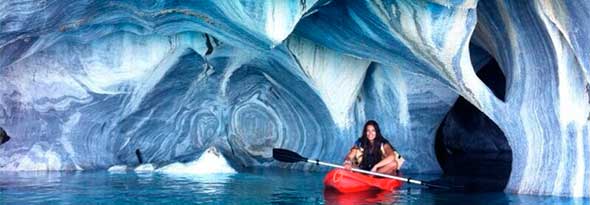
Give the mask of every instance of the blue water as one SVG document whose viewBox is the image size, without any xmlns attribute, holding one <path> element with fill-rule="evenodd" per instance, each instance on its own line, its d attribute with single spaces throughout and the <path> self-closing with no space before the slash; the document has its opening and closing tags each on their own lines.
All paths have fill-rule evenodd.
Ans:
<svg viewBox="0 0 590 205">
<path fill-rule="evenodd" d="M 590 203 L 590 199 L 506 194 L 501 192 L 487 193 L 474 193 L 434 190 L 409 184 L 405 184 L 402 188 L 395 192 L 364 192 L 346 195 L 324 190 L 322 182 L 324 172 L 306 172 L 293 170 L 273 169 L 257 169 L 255 170 L 244 170 L 237 174 L 214 174 L 194 176 L 179 176 L 156 173 L 140 174 L 132 172 L 113 174 L 103 171 L 67 172 L 0 172 L 0 204 L 128 204 L 151 203 L 202 204 L 362 204 L 372 204 L 376 203 L 387 204 L 542 204 L 575 203 L 586 204 Z M 429 180 L 438 177 L 431 175 L 415 175 L 416 178 Z"/>
</svg>

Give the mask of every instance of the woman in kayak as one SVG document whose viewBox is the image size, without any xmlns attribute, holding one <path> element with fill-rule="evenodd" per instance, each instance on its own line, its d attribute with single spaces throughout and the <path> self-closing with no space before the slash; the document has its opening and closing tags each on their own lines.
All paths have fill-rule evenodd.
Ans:
<svg viewBox="0 0 590 205">
<path fill-rule="evenodd" d="M 380 129 L 376 121 L 370 119 L 364 126 L 362 136 L 356 141 L 354 145 L 346 156 L 344 163 L 345 169 L 358 168 L 365 170 L 387 174 L 393 174 L 395 175 L 400 168 L 404 161 L 404 160 L 393 147 L 381 134 Z"/>
</svg>

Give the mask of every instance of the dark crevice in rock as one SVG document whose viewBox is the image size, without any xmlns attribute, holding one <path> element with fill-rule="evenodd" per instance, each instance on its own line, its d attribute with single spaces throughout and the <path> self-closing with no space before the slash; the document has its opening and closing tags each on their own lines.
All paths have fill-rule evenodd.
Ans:
<svg viewBox="0 0 590 205">
<path fill-rule="evenodd" d="M 478 73 L 477 71 L 477 76 L 489 87 L 496 97 L 505 102 L 506 84 L 506 79 L 499 66 L 497 62 L 493 58 L 489 63 L 484 66 Z"/>
<path fill-rule="evenodd" d="M 207 51 L 206 51 L 205 55 L 208 55 L 212 53 L 213 51 L 213 46 L 211 40 L 212 36 L 210 39 L 210 36 L 207 34 L 205 34 L 206 40 Z"/>
<path fill-rule="evenodd" d="M 10 139 L 10 138 L 4 130 L 4 129 L 0 127 L 0 145 L 1 145 L 9 141 Z"/>
<path fill-rule="evenodd" d="M 512 151 L 502 130 L 491 120 L 484 114 L 462 97 L 459 97 L 449 112 L 443 120 L 437 131 L 435 141 L 435 152 L 439 163 L 444 172 L 444 176 L 442 180 L 446 180 L 446 183 L 468 186 L 473 190 L 480 191 L 500 191 L 504 189 L 507 184 L 511 171 L 512 155 Z M 481 68 L 477 73 L 478 77 L 486 84 L 499 99 L 505 100 L 505 79 L 495 60 L 491 59 L 488 63 Z"/>
<path fill-rule="evenodd" d="M 140 164 L 143 164 L 144 161 L 141 153 L 140 149 L 136 149 L 135 153 L 138 160 L 139 165 Z"/>
<path fill-rule="evenodd" d="M 504 74 L 497 61 L 486 51 L 474 44 L 470 44 L 470 51 L 471 55 L 475 62 L 473 66 L 476 72 L 476 74 L 482 81 L 493 93 L 499 100 L 505 101 L 506 85 L 506 78 Z M 484 63 L 480 62 L 486 62 Z"/>
</svg>

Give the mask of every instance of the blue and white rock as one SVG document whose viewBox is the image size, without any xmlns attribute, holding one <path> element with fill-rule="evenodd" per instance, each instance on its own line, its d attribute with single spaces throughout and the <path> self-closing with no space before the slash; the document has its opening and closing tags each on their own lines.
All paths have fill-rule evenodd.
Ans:
<svg viewBox="0 0 590 205">
<path fill-rule="evenodd" d="M 339 163 L 367 119 L 378 119 L 385 135 L 407 159 L 404 172 L 440 172 L 433 149 L 435 130 L 458 96 L 462 96 L 493 120 L 504 133 L 513 153 L 512 173 L 506 190 L 510 192 L 575 196 L 589 196 L 590 184 L 590 133 L 590 74 L 589 3 L 585 1 L 522 1 L 430 0 L 408 1 L 385 0 L 369 1 L 191 1 L 181 3 L 170 1 L 31 1 L 9 0 L 0 3 L 0 124 L 12 138 L 0 147 L 0 170 L 71 170 L 104 169 L 114 164 L 136 164 L 135 150 L 140 149 L 149 163 L 164 164 L 192 158 L 213 146 L 231 162 L 243 166 L 280 166 L 314 168 L 310 165 L 278 164 L 272 160 L 270 152 L 273 147 L 289 148 L 307 156 Z M 492 58 L 498 62 L 507 80 L 506 101 L 498 100 L 473 71 Z M 469 52 L 470 43 L 475 44 L 481 51 Z"/>
<path fill-rule="evenodd" d="M 155 168 L 156 167 L 152 164 L 148 163 L 149 164 L 142 164 L 136 167 L 134 170 L 136 173 L 149 173 L 154 172 Z"/>
<path fill-rule="evenodd" d="M 287 41 L 286 44 L 290 51 L 294 56 L 306 75 L 309 79 L 311 84 L 317 91 L 329 110 L 332 117 L 337 125 L 342 128 L 350 127 L 352 119 L 348 119 L 353 104 L 360 91 L 367 70 L 371 61 L 348 56 L 342 54 L 315 44 L 307 39 L 299 38 L 294 36 Z"/>
<path fill-rule="evenodd" d="M 115 165 L 107 169 L 108 172 L 113 173 L 119 173 L 126 172 L 128 168 L 127 165 Z"/>
</svg>

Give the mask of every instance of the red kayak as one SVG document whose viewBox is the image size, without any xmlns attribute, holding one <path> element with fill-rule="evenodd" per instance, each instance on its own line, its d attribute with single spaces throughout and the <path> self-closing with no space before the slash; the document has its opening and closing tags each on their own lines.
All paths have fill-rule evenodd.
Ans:
<svg viewBox="0 0 590 205">
<path fill-rule="evenodd" d="M 391 191 L 395 190 L 400 187 L 403 183 L 402 181 L 386 178 L 381 178 L 370 176 L 364 174 L 358 173 L 352 171 L 340 169 L 334 169 L 327 173 L 324 179 L 324 184 L 326 188 L 333 188 L 342 193 L 347 193 L 364 191 L 371 190 L 378 190 Z"/>
<path fill-rule="evenodd" d="M 330 205 L 332 204 L 337 205 L 347 205 L 370 204 L 392 204 L 396 202 L 397 197 L 395 196 L 398 194 L 390 191 L 385 191 L 377 189 L 372 189 L 367 191 L 363 191 L 350 193 L 342 193 L 334 189 L 330 188 L 324 190 L 324 196 L 325 204 Z"/>
</svg>

